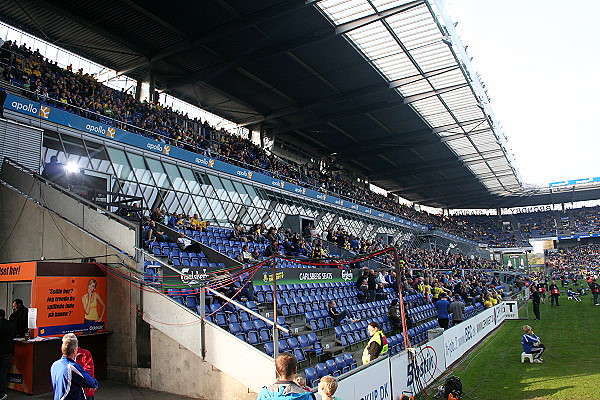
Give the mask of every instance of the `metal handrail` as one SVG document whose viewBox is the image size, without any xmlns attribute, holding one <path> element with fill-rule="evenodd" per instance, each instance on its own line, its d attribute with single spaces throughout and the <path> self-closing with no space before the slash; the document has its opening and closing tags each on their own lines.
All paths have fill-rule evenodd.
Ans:
<svg viewBox="0 0 600 400">
<path fill-rule="evenodd" d="M 207 291 L 216 296 L 231 303 L 268 324 L 272 326 L 274 325 L 276 328 L 288 334 L 290 330 L 265 317 L 257 313 L 251 309 L 236 301 L 224 295 L 209 287 L 204 287 Z M 140 248 L 135 248 L 142 254 L 147 257 L 148 257 L 174 272 L 182 276 L 184 275 L 182 272 L 158 259 L 144 250 Z"/>
<path fill-rule="evenodd" d="M 135 230 L 139 227 L 138 226 L 118 215 L 106 209 L 83 197 L 71 192 L 67 189 L 59 185 L 44 177 L 35 171 L 27 167 L 8 157 L 4 157 L 4 162 L 11 165 L 28 174 L 37 180 L 42 182 L 81 203 L 91 208 L 102 211 L 104 213 L 109 217 L 119 222 L 124 225 L 128 226 Z"/>
</svg>

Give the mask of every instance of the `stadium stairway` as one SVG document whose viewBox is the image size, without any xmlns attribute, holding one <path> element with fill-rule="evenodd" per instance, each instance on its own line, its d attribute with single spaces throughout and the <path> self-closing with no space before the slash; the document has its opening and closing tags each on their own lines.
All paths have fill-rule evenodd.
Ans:
<svg viewBox="0 0 600 400">
<path fill-rule="evenodd" d="M 183 308 L 170 298 L 149 288 L 143 291 L 109 275 L 107 293 L 107 326 L 109 330 L 107 356 L 109 379 L 141 387 L 197 398 L 210 399 L 234 398 L 245 400 L 254 399 L 261 386 L 273 380 L 273 360 L 263 352 L 238 340 L 212 323 L 206 323 L 203 327 L 205 351 L 201 352 L 199 314 Z M 12 262 L 24 260 L 72 260 L 77 262 L 86 257 L 92 257 L 101 262 L 123 262 L 127 267 L 119 271 L 133 280 L 139 276 L 130 272 L 138 269 L 138 263 L 132 255 L 136 253 L 137 227 L 78 196 L 47 181 L 42 177 L 6 158 L 0 170 L 0 238 L 6 247 L 0 256 L 0 262 Z M 240 369 L 240 359 L 247 360 Z"/>
</svg>

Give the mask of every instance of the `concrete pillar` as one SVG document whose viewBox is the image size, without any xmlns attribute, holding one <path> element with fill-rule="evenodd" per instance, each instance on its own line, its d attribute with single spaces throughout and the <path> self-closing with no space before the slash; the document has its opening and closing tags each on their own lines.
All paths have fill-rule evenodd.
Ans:
<svg viewBox="0 0 600 400">
<path fill-rule="evenodd" d="M 142 81 L 138 80 L 136 85 L 135 94 L 135 100 L 140 101 L 141 101 L 142 87 Z"/>
</svg>

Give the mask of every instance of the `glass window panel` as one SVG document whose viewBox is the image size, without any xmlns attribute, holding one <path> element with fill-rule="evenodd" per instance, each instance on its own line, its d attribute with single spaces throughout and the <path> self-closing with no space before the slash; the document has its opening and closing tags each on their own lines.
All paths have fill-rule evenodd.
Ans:
<svg viewBox="0 0 600 400">
<path fill-rule="evenodd" d="M 183 194 L 180 194 L 182 206 L 182 213 L 186 215 L 189 215 L 196 212 L 196 207 L 192 199 L 192 196 L 186 193 L 181 193 Z"/>
<path fill-rule="evenodd" d="M 200 184 L 197 180 L 193 172 L 189 169 L 184 167 L 180 167 L 180 170 L 183 177 L 187 185 L 188 189 L 191 194 L 201 194 L 202 192 Z"/>
<path fill-rule="evenodd" d="M 234 181 L 233 184 L 235 188 L 235 190 L 239 198 L 241 203 L 247 205 L 251 204 L 251 201 L 250 196 L 246 190 L 247 185 L 243 185 L 242 183 Z"/>
<path fill-rule="evenodd" d="M 237 206 L 232 203 L 224 203 L 224 207 L 228 220 L 228 222 L 237 220 L 238 212 L 239 208 L 240 210 L 240 205 L 238 204 Z"/>
<path fill-rule="evenodd" d="M 230 201 L 230 199 L 228 195 L 223 182 L 227 180 L 222 180 L 218 177 L 209 174 L 209 178 L 218 198 L 224 201 Z"/>
<path fill-rule="evenodd" d="M 62 152 L 65 150 L 64 149 L 60 140 L 57 132 L 47 131 L 45 130 L 43 134 L 43 147 L 50 149 L 52 149 L 58 152 Z M 49 157 L 48 160 L 46 161 L 49 161 Z"/>
<path fill-rule="evenodd" d="M 220 200 L 212 199 L 207 199 L 207 201 L 210 207 L 209 209 L 211 210 L 213 215 L 213 219 L 218 222 L 226 220 L 226 214 L 224 209 Z"/>
<path fill-rule="evenodd" d="M 133 196 L 140 196 L 140 198 L 143 194 L 139 188 L 139 186 L 136 182 L 130 181 L 121 181 L 122 186 L 121 190 L 123 194 Z M 147 207 L 145 199 L 144 200 L 144 205 Z"/>
<path fill-rule="evenodd" d="M 166 189 L 171 189 L 170 183 L 168 179 L 164 169 L 160 161 L 147 157 L 146 160 L 147 162 L 155 182 L 159 187 Z"/>
<path fill-rule="evenodd" d="M 163 164 L 169 179 L 174 190 L 179 191 L 187 191 L 187 188 L 178 168 L 174 165 L 166 162 Z"/>
<path fill-rule="evenodd" d="M 67 160 L 67 167 L 69 168 L 69 172 L 71 167 L 75 167 L 78 169 L 86 169 L 90 166 L 89 161 L 89 157 L 88 159 L 87 155 L 83 156 L 79 155 L 69 155 L 69 156 Z"/>
<path fill-rule="evenodd" d="M 124 151 L 108 147 L 107 146 L 107 152 L 111 161 L 112 161 L 114 170 L 119 178 L 127 180 L 131 180 L 134 179 L 133 175 L 133 171 L 131 168 Z"/>
<path fill-rule="evenodd" d="M 140 184 L 138 189 L 141 191 L 141 195 L 144 199 L 146 207 L 150 210 L 157 208 L 162 206 L 162 201 L 156 202 L 159 192 L 157 188 L 153 186 Z"/>
<path fill-rule="evenodd" d="M 154 182 L 152 181 L 151 174 L 146 165 L 145 161 L 143 157 L 139 155 L 131 153 L 127 153 L 127 156 L 131 162 L 134 172 L 136 179 L 142 184 L 153 184 Z"/>
<path fill-rule="evenodd" d="M 229 192 L 234 192 L 236 191 L 233 184 L 229 179 L 221 178 L 221 180 L 225 189 Z"/>
<path fill-rule="evenodd" d="M 66 135 L 60 135 L 65 148 L 66 153 L 70 155 L 87 156 L 87 152 L 83 144 L 83 140 L 79 138 Z"/>
<path fill-rule="evenodd" d="M 204 220 L 214 220 L 216 219 L 212 209 L 210 208 L 209 201 L 210 200 L 203 196 L 193 196 L 193 200 L 196 208 L 195 208 L 194 212 L 199 214 L 200 217 Z"/>
<path fill-rule="evenodd" d="M 224 189 L 224 187 L 219 177 L 212 175 L 208 175 L 209 178 L 212 185 L 215 189 Z"/>
<path fill-rule="evenodd" d="M 166 194 L 164 201 L 164 208 L 170 213 L 176 213 L 181 212 L 181 205 L 180 205 L 178 197 L 174 191 L 168 191 Z"/>
<path fill-rule="evenodd" d="M 92 160 L 92 163 L 95 167 L 96 163 L 93 160 L 108 160 L 108 156 L 106 155 L 105 146 L 102 144 L 98 143 L 88 140 L 84 140 L 84 144 L 87 149 L 89 155 Z"/>
</svg>

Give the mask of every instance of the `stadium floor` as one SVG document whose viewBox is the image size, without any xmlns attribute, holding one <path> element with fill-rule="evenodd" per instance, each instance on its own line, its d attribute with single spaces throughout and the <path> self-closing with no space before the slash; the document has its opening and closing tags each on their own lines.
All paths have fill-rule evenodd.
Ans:
<svg viewBox="0 0 600 400">
<path fill-rule="evenodd" d="M 593 306 L 591 293 L 582 297 L 580 303 L 567 299 L 566 295 L 562 294 L 559 299 L 560 307 L 551 307 L 547 298 L 545 304 L 541 304 L 541 320 L 535 322 L 531 302 L 529 304 L 529 320 L 519 320 L 507 321 L 501 328 L 486 339 L 453 369 L 452 374 L 460 377 L 466 396 L 462 399 L 480 400 L 513 399 L 591 400 L 600 398 L 599 384 L 600 380 L 600 360 L 597 353 L 600 330 L 600 306 Z M 526 324 L 530 325 L 546 347 L 543 364 L 520 363 L 522 326 Z M 526 309 L 521 309 L 520 316 L 524 318 Z"/>
<path fill-rule="evenodd" d="M 196 398 L 180 396 L 163 392 L 154 391 L 145 389 L 141 389 L 107 380 L 100 382 L 100 387 L 95 396 L 95 400 L 137 400 L 141 399 L 148 400 L 191 400 Z M 9 389 L 7 390 L 8 400 L 21 400 L 30 399 L 53 400 L 53 394 L 51 393 L 33 396 Z"/>
</svg>

